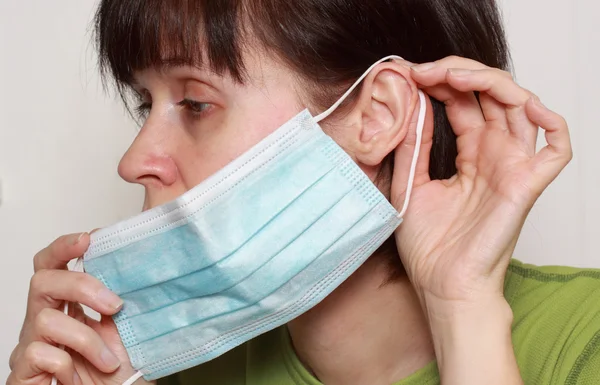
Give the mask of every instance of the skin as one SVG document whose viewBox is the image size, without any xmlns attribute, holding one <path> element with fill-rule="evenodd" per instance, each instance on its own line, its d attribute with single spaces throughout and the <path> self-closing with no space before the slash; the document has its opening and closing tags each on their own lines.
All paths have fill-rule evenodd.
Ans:
<svg viewBox="0 0 600 385">
<path fill-rule="evenodd" d="M 437 358 L 443 384 L 522 384 L 510 339 L 512 313 L 502 293 L 505 272 L 526 216 L 536 199 L 572 158 L 567 125 L 560 116 L 542 106 L 534 95 L 515 84 L 509 74 L 463 58 L 453 57 L 415 67 L 404 61 L 382 63 L 367 77 L 355 104 L 341 118 L 331 117 L 321 125 L 373 180 L 385 156 L 395 150 L 395 169 L 390 191 L 384 191 L 398 210 L 402 207 L 415 141 L 416 118 L 419 112 L 417 88 L 444 102 L 459 144 L 458 175 L 446 181 L 430 181 L 427 174 L 433 127 L 430 101 L 411 205 L 396 236 L 407 277 L 383 286 L 388 273 L 380 258 L 372 258 L 321 304 L 288 325 L 296 353 L 309 370 L 325 384 L 390 384 L 405 377 Z M 136 73 L 136 88 L 152 106 L 140 132 L 119 165 L 119 174 L 128 182 L 142 184 L 146 190 L 144 210 L 171 200 L 200 183 L 309 105 L 295 74 L 270 56 L 245 55 L 250 81 L 244 85 L 202 69 L 183 67 L 159 71 L 149 69 Z M 11 357 L 8 385 L 48 384 L 53 374 L 65 385 L 94 384 L 120 384 L 134 373 L 110 316 L 119 310 L 122 302 L 88 274 L 65 271 L 67 262 L 82 255 L 89 245 L 89 234 L 63 236 L 36 255 L 26 317 L 18 344 Z M 63 301 L 85 304 L 103 315 L 101 323 L 85 317 L 77 305 L 69 318 L 61 312 Z M 546 130 L 547 147 L 536 153 L 535 141 L 539 125 Z M 184 97 L 207 105 L 177 106 Z M 471 92 L 481 91 L 481 109 Z M 55 347 L 61 344 L 67 345 L 66 353 Z"/>
</svg>

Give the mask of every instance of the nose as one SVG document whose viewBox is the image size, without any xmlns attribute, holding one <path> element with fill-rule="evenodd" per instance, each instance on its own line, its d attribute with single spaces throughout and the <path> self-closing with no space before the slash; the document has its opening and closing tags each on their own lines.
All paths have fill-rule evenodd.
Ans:
<svg viewBox="0 0 600 385">
<path fill-rule="evenodd" d="M 150 208 L 171 200 L 184 193 L 178 188 L 179 172 L 174 156 L 176 144 L 173 139 L 164 134 L 170 131 L 167 123 L 155 118 L 149 117 L 132 144 L 119 163 L 118 171 L 121 178 L 130 183 L 135 183 L 144 186 L 146 191 L 144 209 Z"/>
</svg>

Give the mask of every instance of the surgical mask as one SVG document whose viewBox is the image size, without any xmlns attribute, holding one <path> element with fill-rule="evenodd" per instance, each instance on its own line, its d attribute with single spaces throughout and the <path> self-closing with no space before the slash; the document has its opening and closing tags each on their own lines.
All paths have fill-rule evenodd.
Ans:
<svg viewBox="0 0 600 385">
<path fill-rule="evenodd" d="M 133 367 L 139 371 L 129 382 L 142 376 L 147 380 L 154 380 L 209 361 L 261 334 L 285 324 L 315 306 L 347 279 L 398 227 L 406 210 L 413 182 L 424 122 L 426 105 L 423 93 L 419 91 L 420 108 L 414 157 L 410 170 L 407 197 L 402 210 L 399 214 L 352 159 L 317 124 L 334 111 L 378 63 L 398 57 L 390 56 L 377 62 L 325 113 L 313 118 L 306 109 L 255 146 L 202 183 L 175 200 L 92 234 L 90 247 L 84 257 L 85 271 L 98 279 L 124 300 L 124 306 L 114 320 Z"/>
</svg>

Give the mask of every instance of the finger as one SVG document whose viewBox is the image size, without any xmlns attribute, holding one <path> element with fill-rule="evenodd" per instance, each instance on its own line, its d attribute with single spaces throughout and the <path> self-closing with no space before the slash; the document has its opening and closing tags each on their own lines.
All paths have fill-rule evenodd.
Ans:
<svg viewBox="0 0 600 385">
<path fill-rule="evenodd" d="M 485 120 L 478 102 L 473 92 L 461 92 L 448 84 L 448 66 L 459 65 L 463 65 L 468 68 L 479 69 L 490 68 L 473 60 L 455 57 L 450 57 L 436 62 L 411 67 L 411 74 L 415 81 L 422 85 L 426 92 L 433 97 L 446 105 L 448 118 L 455 132 L 459 136 L 464 135 L 476 128 L 480 128 L 484 126 Z"/>
<path fill-rule="evenodd" d="M 508 72 L 490 67 L 478 62 L 468 59 L 454 57 L 450 57 L 434 63 L 428 63 L 418 66 L 411 67 L 411 74 L 415 81 L 426 87 L 431 87 L 447 83 L 448 81 L 448 72 L 453 71 L 457 72 L 461 69 L 469 73 L 472 71 L 481 71 L 485 70 L 495 74 L 495 75 L 512 81 L 512 75 Z M 488 120 L 497 120 L 503 117 L 505 111 L 491 108 L 484 112 Z M 485 107 L 485 103 L 483 103 L 482 107 Z M 477 91 L 474 89 L 468 91 Z M 500 112 L 496 114 L 492 112 Z"/>
<path fill-rule="evenodd" d="M 81 257 L 85 252 L 89 244 L 90 239 L 88 233 L 81 233 L 79 234 L 71 234 L 60 237 L 47 247 L 34 256 L 34 271 L 36 272 L 43 269 L 62 269 L 66 268 L 67 263 L 73 259 Z"/>
<path fill-rule="evenodd" d="M 414 80 L 420 84 L 426 86 L 431 86 L 445 82 L 444 80 L 446 76 L 447 71 L 452 68 L 462 68 L 472 70 L 482 70 L 492 68 L 474 60 L 455 56 L 451 56 L 434 62 L 420 64 L 415 66 L 411 67 L 411 74 Z M 511 76 L 507 72 L 507 76 Z"/>
<path fill-rule="evenodd" d="M 524 150 L 532 157 L 535 153 L 538 127 L 529 120 L 525 112 L 525 104 L 532 97 L 531 93 L 514 82 L 512 78 L 506 76 L 500 71 L 495 69 L 471 71 L 467 70 L 456 70 L 450 69 L 448 76 L 448 83 L 457 89 L 463 91 L 480 91 L 480 102 L 486 121 L 496 123 L 495 126 L 504 130 L 508 130 L 522 145 Z"/>
<path fill-rule="evenodd" d="M 553 181 L 572 158 L 573 154 L 568 126 L 564 118 L 558 114 L 545 107 L 536 97 L 532 97 L 526 104 L 526 111 L 529 118 L 534 123 L 545 129 L 545 137 L 548 144 L 536 154 L 533 160 L 534 175 L 539 176 L 537 186 L 539 194 Z"/>
<path fill-rule="evenodd" d="M 408 187 L 409 178 L 412 165 L 415 154 L 415 148 L 419 144 L 419 155 L 415 170 L 415 175 L 413 183 L 414 188 L 430 181 L 429 172 L 429 162 L 434 130 L 433 113 L 431 101 L 425 96 L 425 105 L 420 105 L 420 98 L 409 126 L 409 131 L 405 139 L 395 151 L 393 180 L 392 197 L 400 207 L 396 208 L 401 209 L 405 199 L 404 195 Z M 425 120 L 421 139 L 421 143 L 417 143 L 417 129 L 419 114 L 422 108 L 426 108 Z"/>
<path fill-rule="evenodd" d="M 480 107 L 479 103 L 476 98 L 474 93 L 470 92 L 466 93 L 459 91 L 444 83 L 429 87 L 424 89 L 428 94 L 446 105 L 446 113 L 456 135 L 459 136 L 465 135 L 478 128 L 485 127 L 485 120 Z"/>
<path fill-rule="evenodd" d="M 120 298 L 97 279 L 86 273 L 68 271 L 64 270 L 41 270 L 32 277 L 30 285 L 30 292 L 28 300 L 27 317 L 34 317 L 43 309 L 49 307 L 54 308 L 58 308 L 62 305 L 64 301 L 84 304 L 101 314 L 112 315 L 116 313 L 121 309 L 123 302 Z"/>
<path fill-rule="evenodd" d="M 473 141 L 479 136 L 478 130 L 484 127 L 486 123 L 482 113 L 480 105 L 473 92 L 464 93 L 457 90 L 446 84 L 444 79 L 444 83 L 429 87 L 423 88 L 428 94 L 444 104 L 446 108 L 446 115 L 455 134 L 459 137 L 457 141 L 457 149 L 461 155 L 461 159 L 467 162 L 475 158 L 477 151 L 477 146 L 472 145 Z"/>
<path fill-rule="evenodd" d="M 90 327 L 68 316 L 57 310 L 46 308 L 37 316 L 31 337 L 33 341 L 40 341 L 67 347 L 78 353 L 85 358 L 98 369 L 106 373 L 113 373 L 120 365 L 118 358 L 113 354 L 99 335 Z"/>
<path fill-rule="evenodd" d="M 488 94 L 484 92 L 479 94 L 479 99 L 482 110 L 483 115 L 486 122 L 495 124 L 495 127 L 500 128 L 503 130 L 509 130 L 509 124 L 507 116 L 506 106 L 495 99 Z"/>
<path fill-rule="evenodd" d="M 65 385 L 81 385 L 81 381 L 75 370 L 72 359 L 69 354 L 62 350 L 42 342 L 34 342 L 27 347 L 21 359 L 17 362 L 13 371 L 10 375 L 7 381 L 7 385 L 18 385 L 32 382 L 31 380 L 37 377 L 45 377 L 49 375 L 55 375 L 59 382 Z"/>
<path fill-rule="evenodd" d="M 447 79 L 449 84 L 456 89 L 463 92 L 469 92 L 478 91 L 487 93 L 498 101 L 508 106 L 518 107 L 524 105 L 528 100 L 532 96 L 530 92 L 517 85 L 511 77 L 504 75 L 503 71 L 495 69 L 472 70 L 464 69 L 450 69 Z"/>
<path fill-rule="evenodd" d="M 512 76 L 509 72 L 487 66 L 474 60 L 455 56 L 451 56 L 431 63 L 426 63 L 416 66 L 411 67 L 411 74 L 414 80 L 423 86 L 428 87 L 436 86 L 447 83 L 448 71 L 452 69 L 462 69 L 475 71 L 478 70 L 489 70 L 493 71 L 499 75 L 512 80 Z"/>
</svg>

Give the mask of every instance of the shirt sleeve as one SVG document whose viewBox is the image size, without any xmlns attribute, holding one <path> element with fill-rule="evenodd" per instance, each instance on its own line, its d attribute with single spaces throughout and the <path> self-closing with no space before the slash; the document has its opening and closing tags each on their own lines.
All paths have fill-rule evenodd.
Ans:
<svg viewBox="0 0 600 385">
<path fill-rule="evenodd" d="M 505 292 L 514 314 L 513 331 L 513 344 L 524 382 L 528 385 L 600 385 L 600 270 L 559 267 L 541 267 L 514 262 L 509 269 L 509 278 Z"/>
</svg>

